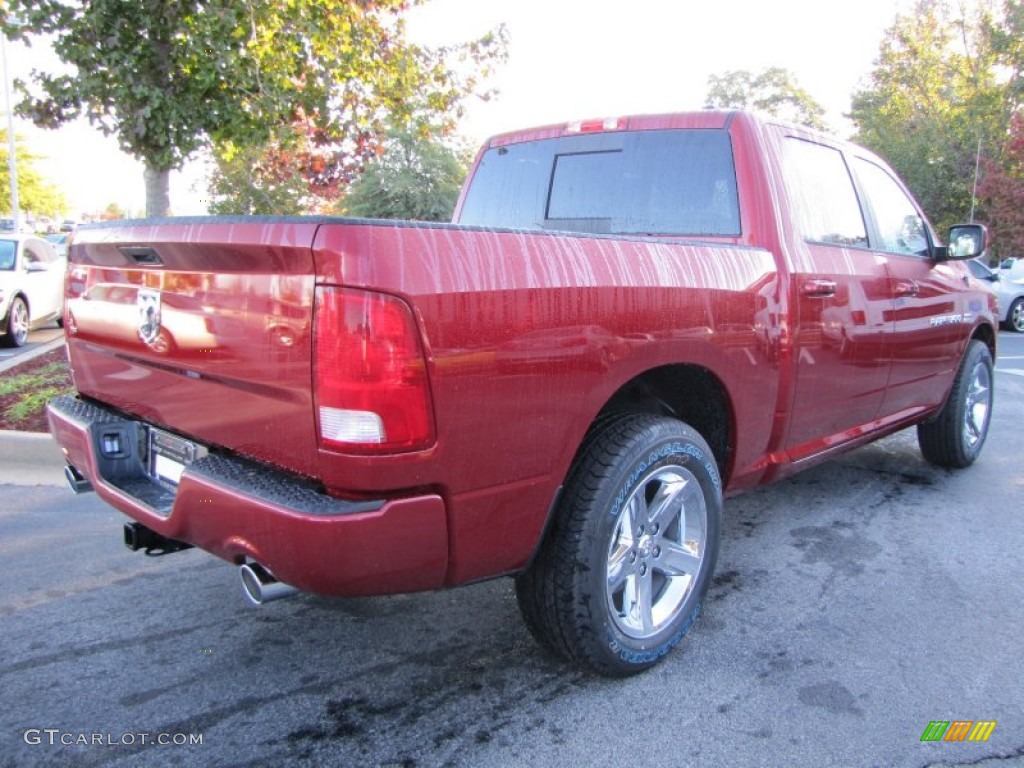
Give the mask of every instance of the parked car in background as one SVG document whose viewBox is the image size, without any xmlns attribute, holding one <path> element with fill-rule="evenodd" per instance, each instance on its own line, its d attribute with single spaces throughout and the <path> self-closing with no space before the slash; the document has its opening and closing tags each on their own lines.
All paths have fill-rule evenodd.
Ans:
<svg viewBox="0 0 1024 768">
<path fill-rule="evenodd" d="M 1018 280 L 1024 279 L 1024 258 L 1007 258 L 1000 263 L 998 272 L 1003 279 Z"/>
<path fill-rule="evenodd" d="M 970 260 L 968 266 L 975 278 L 988 283 L 996 294 L 998 301 L 1000 322 L 1006 329 L 1020 333 L 1024 333 L 1024 281 L 1010 279 L 1011 270 L 994 271 L 978 260 Z"/>
<path fill-rule="evenodd" d="M 56 233 L 48 234 L 45 239 L 51 244 L 59 257 L 65 258 L 67 257 L 70 234 L 66 232 L 61 233 Z"/>
<path fill-rule="evenodd" d="M 36 236 L 10 233 L 0 236 L 0 345 L 18 347 L 25 345 L 29 331 L 53 320 L 62 325 L 63 288 L 66 259 L 58 255 L 51 244 Z"/>
</svg>

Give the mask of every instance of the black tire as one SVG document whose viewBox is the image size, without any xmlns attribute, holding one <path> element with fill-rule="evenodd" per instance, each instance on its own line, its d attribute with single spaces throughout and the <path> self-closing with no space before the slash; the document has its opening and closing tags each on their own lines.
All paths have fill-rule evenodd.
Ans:
<svg viewBox="0 0 1024 768">
<path fill-rule="evenodd" d="M 987 345 L 979 340 L 971 340 L 956 376 L 947 402 L 934 420 L 918 425 L 917 430 L 919 446 L 925 459 L 931 463 L 942 467 L 963 468 L 973 463 L 981 453 L 989 427 L 993 402 L 993 363 L 991 353 Z"/>
<path fill-rule="evenodd" d="M 12 299 L 8 312 L 5 333 L 0 339 L 0 343 L 7 347 L 22 347 L 26 343 L 29 327 L 29 315 L 26 303 L 19 295 Z"/>
<path fill-rule="evenodd" d="M 722 510 L 721 482 L 712 452 L 697 432 L 679 420 L 650 415 L 627 415 L 601 423 L 593 429 L 571 470 L 551 526 L 532 565 L 516 579 L 517 600 L 527 625 L 539 642 L 553 652 L 605 675 L 620 677 L 637 673 L 654 665 L 678 644 L 698 616 L 711 579 L 719 547 Z"/>
<path fill-rule="evenodd" d="M 1007 315 L 1006 328 L 1011 331 L 1019 333 L 1024 333 L 1024 298 L 1017 298 L 1014 301 Z"/>
</svg>

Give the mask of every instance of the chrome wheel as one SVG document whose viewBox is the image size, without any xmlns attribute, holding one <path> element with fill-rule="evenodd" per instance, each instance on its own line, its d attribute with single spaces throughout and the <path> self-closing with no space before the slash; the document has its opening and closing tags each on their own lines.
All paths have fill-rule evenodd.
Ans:
<svg viewBox="0 0 1024 768">
<path fill-rule="evenodd" d="M 992 400 L 992 386 L 990 368 L 981 361 L 977 361 L 972 369 L 966 396 L 966 402 L 964 410 L 964 423 L 963 436 L 965 449 L 971 450 L 986 436 Z"/>
<path fill-rule="evenodd" d="M 710 584 L 720 540 L 722 503 L 720 475 L 709 445 L 692 427 L 670 417 L 647 414 L 612 414 L 597 422 L 589 432 L 570 471 L 548 531 L 534 561 L 516 579 L 516 597 L 527 626 L 539 642 L 557 654 L 608 676 L 633 675 L 656 664 L 680 642 L 698 616 Z"/>
<path fill-rule="evenodd" d="M 994 365 L 990 349 L 982 340 L 973 339 L 969 343 L 944 407 L 933 417 L 917 426 L 918 441 L 925 459 L 939 466 L 955 468 L 966 468 L 979 457 L 987 436 L 993 404 Z"/>
<path fill-rule="evenodd" d="M 706 548 L 707 510 L 703 493 L 696 478 L 684 467 L 669 466 L 656 469 L 643 478 L 619 513 L 607 560 L 606 597 L 612 620 L 622 633 L 634 639 L 644 639 L 654 636 L 675 620 L 694 586 Z"/>
<path fill-rule="evenodd" d="M 8 334 L 13 345 L 17 347 L 23 346 L 26 343 L 29 330 L 29 316 L 27 307 L 23 300 L 16 298 L 12 303 L 10 310 L 10 314 L 8 324 Z"/>
<path fill-rule="evenodd" d="M 1024 333 L 1024 299 L 1019 298 L 1014 301 L 1009 313 L 1008 324 L 1011 329 L 1019 333 Z"/>
</svg>

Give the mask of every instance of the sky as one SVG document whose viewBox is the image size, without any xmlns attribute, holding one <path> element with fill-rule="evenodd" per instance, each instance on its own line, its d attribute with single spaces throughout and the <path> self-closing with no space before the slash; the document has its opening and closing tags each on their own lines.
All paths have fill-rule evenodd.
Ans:
<svg viewBox="0 0 1024 768">
<path fill-rule="evenodd" d="M 531 126 L 598 117 L 701 109 L 710 75 L 740 69 L 756 72 L 775 65 L 790 70 L 800 85 L 826 108 L 828 121 L 842 136 L 851 130 L 843 115 L 849 110 L 851 94 L 867 82 L 883 36 L 909 0 L 862 0 L 834 3 L 823 0 L 627 0 L 429 0 L 408 14 L 408 33 L 412 40 L 430 45 L 449 44 L 478 37 L 503 22 L 510 33 L 509 58 L 491 83 L 501 92 L 492 101 L 470 100 L 459 132 L 473 145 L 490 135 Z M 30 150 L 40 156 L 35 167 L 65 192 L 75 219 L 84 212 L 101 210 L 113 201 L 134 215 L 145 209 L 142 164 L 119 151 L 115 138 L 105 136 L 84 123 L 46 132 L 16 118 L 15 132 L 25 136 Z M 204 163 L 196 160 L 171 176 L 171 205 L 177 216 L 205 213 Z M 32 68 L 53 66 L 53 53 L 38 45 L 9 44 L 7 59 L 13 77 L 26 77 Z"/>
</svg>

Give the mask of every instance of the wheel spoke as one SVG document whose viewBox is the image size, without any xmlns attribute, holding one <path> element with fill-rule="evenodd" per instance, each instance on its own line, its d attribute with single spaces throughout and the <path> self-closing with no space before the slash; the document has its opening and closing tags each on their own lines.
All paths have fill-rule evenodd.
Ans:
<svg viewBox="0 0 1024 768">
<path fill-rule="evenodd" d="M 610 594 L 616 594 L 620 589 L 625 581 L 629 576 L 631 572 L 629 559 L 632 551 L 630 547 L 616 549 L 609 558 L 607 583 L 608 589 Z"/>
<path fill-rule="evenodd" d="M 653 596 L 652 571 L 648 570 L 643 574 L 637 576 L 638 588 L 636 611 L 639 628 L 646 634 L 651 632 L 654 628 L 653 613 Z"/>
<path fill-rule="evenodd" d="M 640 530 L 647 525 L 649 514 L 648 508 L 645 500 L 642 494 L 634 494 L 630 499 L 625 510 L 624 520 L 621 525 L 626 528 L 625 534 L 632 545 Z M 619 534 L 622 535 L 621 529 Z"/>
<path fill-rule="evenodd" d="M 690 575 L 696 578 L 701 562 L 701 557 L 694 555 L 690 549 L 673 542 L 663 542 L 660 557 L 657 562 L 657 567 L 670 577 Z"/>
<path fill-rule="evenodd" d="M 673 476 L 661 483 L 650 505 L 649 518 L 650 522 L 657 525 L 659 530 L 665 530 L 681 512 L 682 497 L 689 483 L 681 477 Z"/>
<path fill-rule="evenodd" d="M 987 423 L 990 398 L 990 390 L 985 369 L 979 366 L 975 368 L 966 400 L 964 415 L 965 439 L 969 445 L 973 445 L 983 438 Z"/>
</svg>

